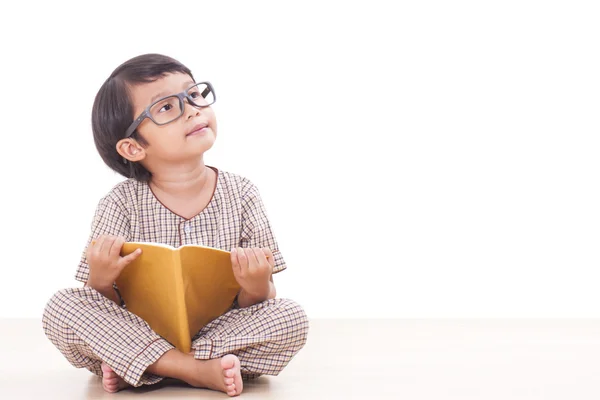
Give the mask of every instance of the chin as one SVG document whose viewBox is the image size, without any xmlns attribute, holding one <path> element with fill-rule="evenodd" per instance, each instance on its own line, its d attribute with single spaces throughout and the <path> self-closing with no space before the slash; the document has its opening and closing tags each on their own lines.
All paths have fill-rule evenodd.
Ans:
<svg viewBox="0 0 600 400">
<path fill-rule="evenodd" d="M 207 151 L 212 148 L 215 142 L 215 138 L 214 137 L 208 138 L 209 137 L 203 139 L 201 145 L 202 146 L 200 146 L 203 152 Z"/>
</svg>

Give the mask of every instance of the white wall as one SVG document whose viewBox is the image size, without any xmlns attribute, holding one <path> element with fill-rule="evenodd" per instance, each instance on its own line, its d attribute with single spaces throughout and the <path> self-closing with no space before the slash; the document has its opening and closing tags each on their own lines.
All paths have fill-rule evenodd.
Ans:
<svg viewBox="0 0 600 400">
<path fill-rule="evenodd" d="M 593 2 L 562 1 L 446 2 L 440 1 L 336 3 L 284 2 L 122 2 L 67 6 L 51 2 L 11 4 L 0 17 L 2 40 L 1 89 L 1 266 L 0 317 L 40 317 L 46 301 L 57 289 L 78 284 L 73 278 L 98 199 L 121 179 L 105 167 L 94 149 L 89 120 L 94 94 L 113 69 L 126 59 L 147 52 L 165 53 L 188 65 L 198 79 L 209 79 L 217 90 L 218 141 L 206 157 L 207 164 L 250 177 L 260 189 L 289 268 L 276 279 L 280 294 L 300 301 L 312 317 L 599 317 L 600 166 L 598 125 L 600 104 L 599 9 Z"/>
</svg>

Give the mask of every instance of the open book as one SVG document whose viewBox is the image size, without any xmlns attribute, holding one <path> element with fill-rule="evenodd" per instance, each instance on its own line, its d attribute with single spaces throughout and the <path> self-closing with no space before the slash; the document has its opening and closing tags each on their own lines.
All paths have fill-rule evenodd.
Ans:
<svg viewBox="0 0 600 400">
<path fill-rule="evenodd" d="M 231 306 L 240 288 L 234 276 L 229 252 L 214 248 L 197 245 L 186 245 L 176 248 L 158 243 L 128 242 L 123 245 L 121 252 L 122 257 L 141 247 L 142 253 L 139 257 L 124 268 L 116 282 L 128 310 L 145 320 L 156 333 L 163 337 L 181 351 L 187 353 L 191 350 L 191 338 L 203 327 L 211 321 L 225 313 Z"/>
</svg>

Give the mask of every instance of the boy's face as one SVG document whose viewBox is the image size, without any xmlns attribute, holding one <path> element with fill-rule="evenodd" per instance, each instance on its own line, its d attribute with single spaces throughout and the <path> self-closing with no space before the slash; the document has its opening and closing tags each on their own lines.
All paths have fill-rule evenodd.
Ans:
<svg viewBox="0 0 600 400">
<path fill-rule="evenodd" d="M 137 130 L 148 143 L 147 147 L 128 148 L 129 152 L 143 160 L 145 167 L 152 171 L 153 167 L 161 163 L 180 162 L 188 160 L 197 160 L 198 156 L 212 147 L 216 138 L 217 131 L 215 115 L 211 107 L 198 108 L 191 105 L 185 99 L 183 114 L 177 119 L 165 125 L 157 125 L 151 119 L 147 118 L 140 124 Z M 195 83 L 189 75 L 180 73 L 166 75 L 153 82 L 132 86 L 130 94 L 134 107 L 134 118 L 141 114 L 145 108 L 160 98 L 179 93 L 191 87 Z M 198 131 L 201 126 L 207 127 Z"/>
</svg>

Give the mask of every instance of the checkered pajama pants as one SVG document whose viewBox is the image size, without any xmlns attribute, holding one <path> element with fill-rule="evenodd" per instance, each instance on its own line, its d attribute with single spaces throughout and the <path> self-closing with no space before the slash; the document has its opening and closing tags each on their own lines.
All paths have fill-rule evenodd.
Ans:
<svg viewBox="0 0 600 400">
<path fill-rule="evenodd" d="M 102 377 L 101 363 L 105 361 L 120 377 L 133 386 L 150 385 L 160 382 L 163 377 L 144 372 L 167 351 L 175 347 L 154 332 L 145 321 L 108 299 L 92 288 L 84 287 L 61 290 L 52 297 L 46 306 L 43 316 L 43 327 L 46 335 L 73 366 L 80 368 L 84 367 Z M 305 344 L 308 331 L 308 319 L 302 308 L 294 302 L 286 299 L 273 299 L 245 308 L 235 308 L 208 324 L 194 336 L 192 346 L 195 351 L 194 358 L 202 360 L 219 358 L 227 354 L 234 354 L 240 359 L 242 376 L 247 379 L 263 375 L 277 375 Z"/>
</svg>

